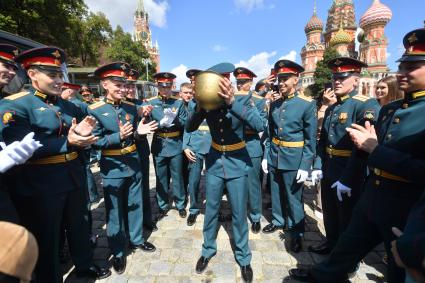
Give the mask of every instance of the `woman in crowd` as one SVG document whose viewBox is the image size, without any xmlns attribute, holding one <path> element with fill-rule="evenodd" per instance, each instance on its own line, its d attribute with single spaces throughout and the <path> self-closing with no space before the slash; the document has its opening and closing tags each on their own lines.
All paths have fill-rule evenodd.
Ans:
<svg viewBox="0 0 425 283">
<path fill-rule="evenodd" d="M 403 92 L 399 90 L 397 80 L 395 76 L 387 76 L 378 81 L 376 88 L 376 98 L 379 102 L 381 106 L 381 107 L 393 101 L 403 98 Z"/>
</svg>

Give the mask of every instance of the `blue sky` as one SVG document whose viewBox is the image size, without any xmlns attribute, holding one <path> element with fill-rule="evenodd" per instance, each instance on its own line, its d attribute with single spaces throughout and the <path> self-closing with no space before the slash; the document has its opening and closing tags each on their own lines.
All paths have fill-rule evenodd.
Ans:
<svg viewBox="0 0 425 283">
<path fill-rule="evenodd" d="M 301 62 L 300 51 L 306 41 L 304 27 L 313 12 L 314 0 L 154 0 L 144 0 L 144 5 L 151 18 L 150 24 L 154 41 L 158 40 L 161 56 L 161 71 L 174 71 L 178 76 L 178 83 L 185 80 L 184 73 L 189 68 L 197 68 L 202 69 L 223 61 L 231 62 L 237 65 L 249 67 L 260 76 L 267 74 L 274 63 L 282 57 Z M 415 28 L 422 27 L 425 19 L 425 0 L 380 0 L 393 11 L 393 17 L 387 26 L 386 33 L 389 40 L 389 51 L 388 65 L 394 71 L 397 67 L 395 62 L 404 50 L 402 46 L 402 39 L 405 33 Z M 136 8 L 138 0 L 85 0 L 92 11 L 101 11 L 107 15 L 113 26 L 119 24 L 128 32 L 133 32 L 133 14 Z M 372 5 L 373 0 L 354 0 L 357 23 L 362 15 Z M 317 14 L 325 24 L 328 10 L 332 4 L 332 0 L 317 0 Z"/>
</svg>

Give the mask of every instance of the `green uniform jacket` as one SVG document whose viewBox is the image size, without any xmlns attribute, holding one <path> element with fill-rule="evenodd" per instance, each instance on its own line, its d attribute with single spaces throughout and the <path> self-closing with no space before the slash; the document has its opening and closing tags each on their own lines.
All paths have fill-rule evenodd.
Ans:
<svg viewBox="0 0 425 283">
<path fill-rule="evenodd" d="M 263 157 L 263 151 L 259 134 L 259 132 L 255 131 L 249 125 L 245 125 L 245 140 L 247 144 L 247 149 L 251 158 L 258 157 Z M 267 127 L 268 121 L 268 111 L 266 103 L 266 99 L 263 97 L 258 95 L 254 92 L 250 92 L 249 95 L 251 98 L 251 104 L 256 107 L 260 115 L 263 120 L 263 122 Z"/>
<path fill-rule="evenodd" d="M 89 114 L 95 117 L 98 121 L 95 129 L 93 132 L 94 135 L 99 137 L 99 139 L 92 147 L 96 149 L 122 149 L 135 144 L 135 139 L 133 135 L 124 140 L 120 139 L 119 121 L 123 126 L 126 122 L 130 122 L 133 126 L 134 131 L 136 131 L 138 118 L 136 104 L 123 100 L 118 105 L 114 105 L 101 101 L 93 104 L 89 106 Z M 103 178 L 121 178 L 133 176 L 135 173 L 140 174 L 140 164 L 137 150 L 130 153 L 114 156 L 101 155 L 100 164 L 101 173 Z"/>
<path fill-rule="evenodd" d="M 316 108 L 316 104 L 314 100 L 308 97 L 295 93 L 295 95 L 284 99 L 282 98 L 271 103 L 269 114 L 269 125 L 267 133 L 266 145 L 267 159 L 269 164 L 274 167 L 281 170 L 303 170 L 307 171 L 311 169 L 316 150 L 317 121 Z M 277 145 L 271 141 L 274 137 L 282 141 L 289 142 L 304 142 L 304 145 L 300 147 L 289 147 Z"/>
<path fill-rule="evenodd" d="M 319 141 L 317 148 L 317 159 L 314 165 L 314 169 L 320 169 L 324 171 L 325 177 L 331 180 L 331 182 L 339 181 L 350 188 L 361 186 L 366 176 L 366 160 L 367 156 L 364 152 L 357 150 L 346 130 L 353 123 L 364 125 L 365 121 L 367 120 L 373 123 L 376 121 L 380 108 L 378 100 L 357 94 L 354 90 L 353 92 L 339 100 L 327 109 L 324 118 Z M 333 156 L 330 158 L 326 153 L 327 147 L 339 150 L 347 150 L 352 152 L 350 157 L 343 157 Z"/>
<path fill-rule="evenodd" d="M 224 106 L 218 109 L 209 111 L 193 108 L 189 113 L 186 128 L 187 132 L 191 132 L 196 130 L 205 118 L 209 126 L 213 142 L 220 145 L 228 145 L 237 144 L 244 141 L 244 129 L 245 123 L 258 132 L 264 131 L 266 125 L 256 109 L 251 105 L 249 96 L 245 95 L 235 95 L 235 100 L 231 106 Z M 251 166 L 250 158 L 246 147 L 236 150 L 224 152 L 217 151 L 212 146 L 206 157 L 206 166 L 208 173 L 225 179 L 236 178 L 246 175 L 248 170 L 247 166 Z"/>
<path fill-rule="evenodd" d="M 211 135 L 209 130 L 206 130 L 206 127 L 208 127 L 206 120 L 203 120 L 198 130 L 191 132 L 184 131 L 183 142 L 183 149 L 189 149 L 195 153 L 202 154 L 206 155 L 209 151 L 211 146 Z M 188 106 L 188 111 L 194 111 L 195 104 L 194 100 L 190 100 Z"/>
<path fill-rule="evenodd" d="M 23 92 L 12 95 L 2 100 L 0 107 L 0 114 L 2 118 L 1 127 L 1 133 L 6 144 L 22 139 L 27 134 L 31 132 L 35 132 L 34 139 L 39 141 L 43 146 L 35 151 L 30 161 L 61 154 L 69 153 L 82 150 L 68 144 L 67 135 L 72 122 L 72 118 L 76 118 L 79 123 L 86 114 L 83 110 L 72 103 L 59 97 L 46 95 L 32 89 L 27 92 Z M 15 176 L 13 186 L 17 193 L 24 195 L 51 194 L 64 192 L 80 188 L 84 188 L 85 180 L 85 175 L 81 160 L 78 158 L 71 161 L 64 163 L 37 165 L 32 165 L 26 164 L 12 168 L 11 174 Z"/>
<path fill-rule="evenodd" d="M 425 109 L 425 96 L 420 97 L 413 99 L 411 95 L 406 95 L 406 99 L 395 101 L 383 107 L 379 115 L 377 131 L 379 144 L 369 156 L 368 161 L 368 165 L 388 172 L 401 177 L 410 181 L 410 183 L 400 182 L 382 179 L 381 182 L 385 182 L 382 187 L 389 190 L 387 194 L 389 198 L 400 198 L 400 202 L 406 199 L 419 199 L 411 211 L 405 227 L 397 227 L 403 231 L 403 235 L 397 240 L 397 248 L 403 262 L 409 267 L 423 270 L 422 263 L 425 253 L 425 194 L 418 198 L 418 193 L 423 192 L 425 187 L 425 180 L 424 176 L 425 168 L 425 121 L 424 117 Z"/>
<path fill-rule="evenodd" d="M 172 96 L 168 99 L 164 99 L 158 95 L 149 99 L 145 103 L 148 105 L 153 105 L 154 107 L 151 113 L 152 119 L 158 122 L 158 128 L 157 132 L 165 133 L 180 132 L 180 135 L 176 137 L 170 137 L 166 138 L 162 137 L 157 134 L 154 134 L 151 147 L 152 154 L 156 156 L 167 157 L 171 157 L 182 153 L 182 142 L 184 127 L 186 121 L 187 115 L 183 101 L 176 97 Z M 173 122 L 174 126 L 167 128 L 160 125 L 160 121 L 164 116 L 164 109 L 171 108 L 173 112 L 177 112 L 177 116 Z"/>
</svg>

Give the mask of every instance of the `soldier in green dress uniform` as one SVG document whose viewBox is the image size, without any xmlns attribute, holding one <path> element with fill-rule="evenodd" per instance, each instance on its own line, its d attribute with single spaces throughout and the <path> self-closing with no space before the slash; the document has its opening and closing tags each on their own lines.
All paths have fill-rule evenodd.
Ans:
<svg viewBox="0 0 425 283">
<path fill-rule="evenodd" d="M 148 124 L 138 123 L 138 115 L 136 105 L 124 99 L 127 93 L 126 86 L 126 81 L 130 67 L 126 62 L 114 62 L 97 68 L 94 73 L 101 81 L 102 86 L 106 91 L 105 100 L 89 105 L 89 113 L 98 119 L 94 133 L 99 139 L 92 147 L 102 150 L 100 162 L 100 169 L 103 180 L 107 227 L 107 235 L 110 249 L 114 257 L 112 264 L 117 273 L 123 273 L 126 268 L 126 248 L 129 240 L 131 249 L 140 249 L 147 252 L 153 252 L 156 248 L 143 237 L 143 210 L 140 161 L 135 140 L 140 135 L 148 133 L 154 126 L 154 122 Z"/>
<path fill-rule="evenodd" d="M 203 233 L 204 241 L 202 248 L 202 254 L 196 265 L 196 271 L 201 274 L 206 268 L 209 261 L 216 253 L 216 242 L 219 208 L 224 186 L 228 189 L 228 199 L 231 205 L 232 213 L 232 229 L 235 242 L 235 258 L 241 269 L 242 278 L 248 282 L 252 282 L 253 272 L 250 265 L 251 255 L 248 243 L 248 230 L 246 216 L 248 190 L 247 183 L 247 175 L 252 165 L 244 138 L 244 127 L 246 123 L 254 130 L 261 133 L 265 128 L 265 124 L 255 107 L 251 105 L 250 97 L 246 95 L 235 97 L 233 87 L 228 79 L 223 78 L 220 83 L 222 93 L 217 94 L 224 98 L 225 103 L 219 109 L 206 111 L 197 104 L 190 113 L 185 129 L 189 132 L 197 130 L 199 126 L 206 118 L 212 138 L 211 148 L 206 157 L 206 206 Z M 234 65 L 227 63 L 223 63 L 210 68 L 218 73 L 229 73 L 234 71 Z"/>
<path fill-rule="evenodd" d="M 290 251 L 299 252 L 301 248 L 301 238 L 304 232 L 305 217 L 302 198 L 304 182 L 307 178 L 315 156 L 317 123 L 316 112 L 316 103 L 310 98 L 296 92 L 296 87 L 300 73 L 304 71 L 303 67 L 290 60 L 279 60 L 274 67 L 278 80 L 281 97 L 270 104 L 269 121 L 267 135 L 265 160 L 263 160 L 263 170 L 270 173 L 272 208 L 272 222 L 263 228 L 263 233 L 271 233 L 286 226 L 289 231 L 287 242 Z"/>
<path fill-rule="evenodd" d="M 328 259 L 317 265 L 313 266 L 311 270 L 299 269 L 290 270 L 290 274 L 296 279 L 312 282 L 340 282 L 347 279 L 349 273 L 353 271 L 358 263 L 377 245 L 384 242 L 388 258 L 388 270 L 386 280 L 390 282 L 404 282 L 405 274 L 403 269 L 396 266 L 394 258 L 391 252 L 391 242 L 397 238 L 391 228 L 396 227 L 402 229 L 405 225 L 409 212 L 423 193 L 424 183 L 423 173 L 425 169 L 425 150 L 423 146 L 425 127 L 423 114 L 425 110 L 425 29 L 410 31 L 404 38 L 403 42 L 406 50 L 399 62 L 397 77 L 400 90 L 404 91 L 405 97 L 385 105 L 381 110 L 375 128 L 366 121 L 365 126 L 353 124 L 347 130 L 357 148 L 364 154 L 368 154 L 367 163 L 371 172 L 364 185 L 364 191 L 354 208 L 350 223 L 339 238 Z M 415 230 L 415 224 L 406 226 L 407 235 Z M 404 248 L 402 243 L 397 248 Z"/>
<path fill-rule="evenodd" d="M 260 133 L 254 130 L 247 125 L 245 125 L 245 133 L 244 133 L 247 150 L 250 156 L 252 165 L 248 174 L 247 180 L 248 188 L 248 214 L 251 221 L 251 229 L 253 233 L 259 233 L 261 229 L 261 225 L 260 223 L 262 212 L 262 196 L 261 191 L 262 187 L 260 178 L 261 164 L 263 153 L 260 136 Z M 236 80 L 238 91 L 235 95 L 246 95 L 250 96 L 250 102 L 257 109 L 265 124 L 267 123 L 267 115 L 266 100 L 255 92 L 251 91 L 251 87 L 253 83 L 253 79 L 257 76 L 250 70 L 243 67 L 237 67 L 233 73 Z"/>
<path fill-rule="evenodd" d="M 151 149 L 154 159 L 156 178 L 157 201 L 160 210 L 158 220 L 165 216 L 170 207 L 168 195 L 170 175 L 172 180 L 171 184 L 176 208 L 178 210 L 180 217 L 185 218 L 187 214 L 185 208 L 185 192 L 183 184 L 182 171 L 182 162 L 183 157 L 182 150 L 182 142 L 184 126 L 186 119 L 187 113 L 182 101 L 176 96 L 172 96 L 172 88 L 176 75 L 166 72 L 154 74 L 154 77 L 158 85 L 159 95 L 146 100 L 146 104 L 154 106 L 151 113 L 151 118 L 159 123 L 159 127 L 153 137 Z"/>
<path fill-rule="evenodd" d="M 62 275 L 59 260 L 59 245 L 61 229 L 61 222 L 65 224 L 72 259 L 76 269 L 77 275 L 90 277 L 96 279 L 109 277 L 111 271 L 94 266 L 92 259 L 93 253 L 89 241 L 89 229 L 84 167 L 79 156 L 83 148 L 97 141 L 91 133 L 95 125 L 95 119 L 70 102 L 62 99 L 60 95 L 63 82 L 61 66 L 65 61 L 65 54 L 61 49 L 54 47 L 44 47 L 27 50 L 14 59 L 23 65 L 32 83 L 32 88 L 28 91 L 8 96 L 0 106 L 0 114 L 2 118 L 1 131 L 4 141 L 8 144 L 20 139 L 30 132 L 35 132 L 34 136 L 43 146 L 37 150 L 29 161 L 13 170 L 10 177 L 13 182 L 13 193 L 12 198 L 23 225 L 34 234 L 38 242 L 40 254 L 35 270 L 36 282 L 62 282 Z"/>
</svg>

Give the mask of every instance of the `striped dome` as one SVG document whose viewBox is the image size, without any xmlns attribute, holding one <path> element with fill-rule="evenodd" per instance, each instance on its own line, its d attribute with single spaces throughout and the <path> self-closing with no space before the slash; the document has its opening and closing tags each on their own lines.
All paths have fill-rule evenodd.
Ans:
<svg viewBox="0 0 425 283">
<path fill-rule="evenodd" d="M 360 21 L 360 27 L 363 27 L 362 28 L 371 24 L 377 23 L 381 23 L 386 24 L 391 20 L 392 16 L 392 11 L 385 5 L 380 2 L 380 0 L 374 0 L 373 4 L 372 5 L 365 13 L 361 18 Z"/>
<path fill-rule="evenodd" d="M 352 38 L 351 38 L 350 34 L 343 30 L 342 27 L 341 27 L 337 33 L 331 38 L 330 43 L 331 46 L 339 44 L 348 44 L 352 42 Z"/>
<path fill-rule="evenodd" d="M 305 29 L 305 33 L 308 33 L 312 31 L 322 31 L 323 29 L 323 23 L 320 18 L 317 17 L 316 13 L 314 13 L 312 17 L 310 19 L 308 23 L 306 24 Z"/>
</svg>

